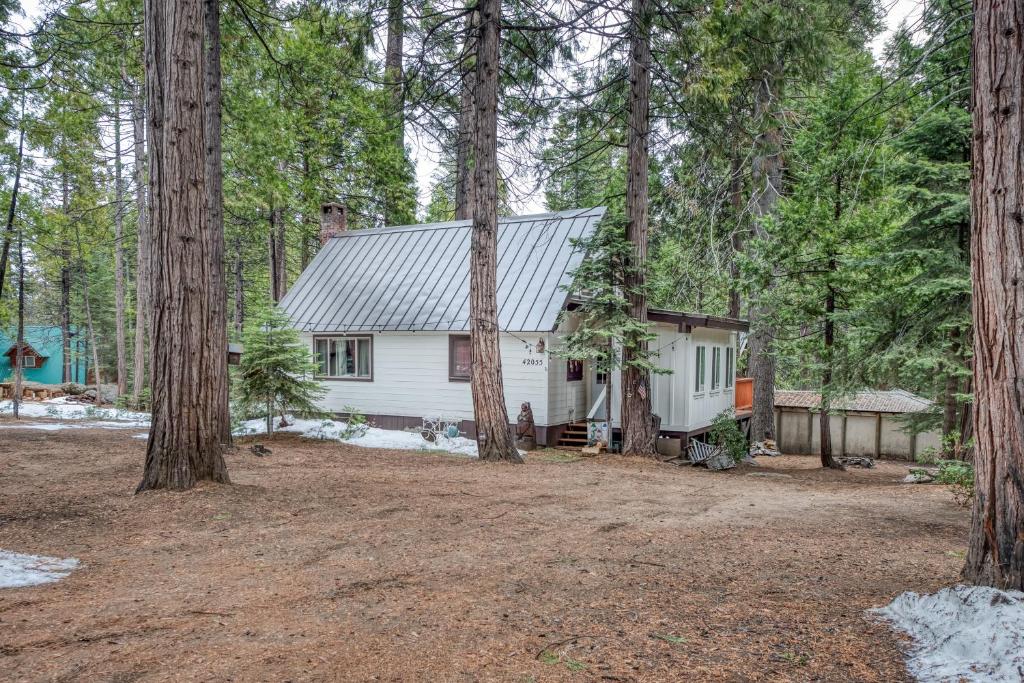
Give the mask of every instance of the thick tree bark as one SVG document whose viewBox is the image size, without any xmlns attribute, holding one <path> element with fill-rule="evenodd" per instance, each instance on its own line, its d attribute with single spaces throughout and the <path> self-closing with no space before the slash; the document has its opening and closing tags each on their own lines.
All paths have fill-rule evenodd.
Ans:
<svg viewBox="0 0 1024 683">
<path fill-rule="evenodd" d="M 387 40 L 385 62 L 385 80 L 391 96 L 391 106 L 395 121 L 394 142 L 400 153 L 404 155 L 404 88 L 403 57 L 404 29 L 404 9 L 402 0 L 389 0 Z"/>
<path fill-rule="evenodd" d="M 150 181 L 150 240 L 152 251 L 152 331 L 150 361 L 153 410 L 144 471 L 138 490 L 165 488 L 188 489 L 201 480 L 228 482 L 219 416 L 225 414 L 226 349 L 222 299 L 216 288 L 223 284 L 222 235 L 218 234 L 208 206 L 207 159 L 207 87 L 204 71 L 204 0 L 179 0 L 175 3 L 145 0 L 145 42 Z"/>
<path fill-rule="evenodd" d="M 969 547 L 963 574 L 965 581 L 1008 589 L 1024 590 L 1024 337 L 1021 333 L 1024 317 L 1024 124 L 1024 0 L 976 0 L 973 39 L 973 174 L 971 192 L 972 214 L 972 305 L 974 337 L 975 434 L 975 491 Z"/>
<path fill-rule="evenodd" d="M 7 275 L 7 267 L 11 242 L 13 234 L 19 194 L 24 155 L 25 128 L 23 124 L 25 105 L 23 94 L 19 124 L 19 138 L 11 196 L 8 208 L 3 242 L 0 248 L 0 297 L 1 299 Z"/>
<path fill-rule="evenodd" d="M 470 322 L 472 358 L 472 376 L 471 385 L 479 455 L 481 460 L 523 461 L 513 441 L 505 403 L 500 351 L 496 290 L 498 216 L 497 211 L 497 119 L 501 6 L 500 0 L 480 0 L 480 21 L 477 42 L 478 47 L 475 101 L 477 109 L 475 156 L 475 205 L 471 239 Z"/>
<path fill-rule="evenodd" d="M 460 60 L 462 70 L 460 108 L 456 144 L 456 178 L 455 199 L 457 220 L 467 220 L 472 219 L 475 206 L 474 148 L 476 137 L 477 114 L 474 100 L 476 88 L 477 68 L 478 37 L 480 22 L 480 12 L 478 8 L 467 17 L 466 38 Z"/>
<path fill-rule="evenodd" d="M 117 392 L 120 397 L 127 393 L 127 358 L 125 324 L 126 297 L 124 239 L 124 209 L 125 203 L 121 140 L 121 110 L 120 95 L 115 93 L 114 102 L 115 190 L 116 201 L 115 212 L 115 310 L 116 378 Z"/>
<path fill-rule="evenodd" d="M 133 97 L 133 136 L 134 176 L 136 187 L 137 227 L 136 276 L 136 306 L 134 342 L 132 404 L 138 407 L 145 382 L 146 354 L 145 345 L 151 319 L 148 289 L 150 278 L 149 247 L 146 196 L 145 106 L 143 89 L 141 85 L 136 85 Z"/>
<path fill-rule="evenodd" d="M 768 239 L 766 223 L 775 210 L 780 196 L 783 173 L 781 150 L 781 132 L 773 109 L 779 101 L 779 79 L 777 74 L 780 69 L 777 65 L 763 74 L 756 98 L 756 117 L 762 127 L 762 131 L 755 141 L 755 153 L 751 170 L 752 189 L 751 210 L 755 232 L 759 239 Z M 776 364 L 774 345 L 775 329 L 770 310 L 758 298 L 751 306 L 751 320 L 749 376 L 753 378 L 753 406 L 750 435 L 753 442 L 774 437 L 774 391 Z M 770 292 L 774 285 L 771 276 L 762 293 Z"/>
<path fill-rule="evenodd" d="M 215 399 L 218 411 L 216 429 L 222 444 L 232 443 L 229 403 L 229 380 L 226 363 L 227 351 L 227 287 L 224 267 L 225 257 L 223 203 L 222 114 L 220 0 L 203 0 L 203 17 L 204 39 L 203 50 L 205 165 L 206 201 L 209 213 L 210 279 L 210 314 L 206 324 L 212 353 L 218 348 L 224 360 L 223 371 L 213 376 Z"/>
<path fill-rule="evenodd" d="M 404 13 L 403 0 L 389 0 L 387 24 L 387 41 L 385 59 L 385 82 L 390 94 L 391 104 L 392 132 L 398 158 L 404 163 L 405 153 L 404 122 L 405 90 L 403 64 L 404 32 Z M 398 205 L 399 193 L 392 190 L 386 193 L 384 211 L 384 220 L 386 225 L 396 225 L 407 222 Z"/>
<path fill-rule="evenodd" d="M 626 202 L 627 236 L 634 252 L 625 277 L 625 288 L 631 316 L 646 329 L 647 317 L 646 281 L 645 275 L 648 246 L 648 183 L 649 161 L 650 52 L 649 33 L 652 13 L 650 0 L 633 0 L 630 20 L 629 107 L 627 146 L 627 173 Z M 623 441 L 622 452 L 626 455 L 653 456 L 657 454 L 656 445 L 657 433 L 652 412 L 649 370 L 642 367 L 648 352 L 647 340 L 638 335 L 625 341 L 622 350 L 621 424 Z"/>
</svg>

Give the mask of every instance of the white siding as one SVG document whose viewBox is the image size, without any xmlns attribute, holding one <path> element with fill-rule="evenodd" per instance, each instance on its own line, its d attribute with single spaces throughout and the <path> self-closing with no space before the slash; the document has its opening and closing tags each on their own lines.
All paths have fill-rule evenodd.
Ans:
<svg viewBox="0 0 1024 683">
<path fill-rule="evenodd" d="M 449 334 L 428 332 L 386 332 L 373 335 L 373 381 L 326 380 L 322 383 L 329 391 L 320 404 L 328 412 L 343 412 L 348 405 L 368 414 L 419 417 L 438 414 L 456 419 L 473 420 L 471 391 L 469 382 L 451 382 L 448 378 Z M 503 333 L 500 339 L 506 402 L 510 422 L 515 422 L 522 402 L 530 402 L 537 425 L 548 425 L 548 382 L 550 354 L 532 351 L 541 337 L 548 343 L 548 333 L 518 333 L 517 338 Z M 312 354 L 312 334 L 303 333 L 302 338 Z M 564 382 L 564 361 L 562 361 L 562 378 Z"/>
<path fill-rule="evenodd" d="M 670 373 L 656 373 L 651 377 L 652 393 L 652 411 L 661 418 L 661 429 L 666 430 L 685 430 L 687 405 L 685 390 L 687 378 L 691 376 L 687 371 L 686 359 L 690 335 L 679 332 L 677 327 L 668 325 L 657 325 L 654 331 L 657 336 L 650 345 L 654 354 L 652 359 L 655 366 L 670 371 Z"/>
<path fill-rule="evenodd" d="M 735 376 L 731 386 L 725 387 L 725 348 L 735 345 L 734 333 L 722 330 L 706 328 L 695 328 L 689 338 L 689 346 L 684 366 L 690 371 L 682 388 L 688 401 L 687 421 L 685 431 L 695 431 L 708 426 L 719 413 L 734 407 Z M 695 391 L 696 351 L 697 346 L 704 346 L 706 350 L 706 362 L 704 390 L 700 392 Z M 720 373 L 722 380 L 718 389 L 712 390 L 712 374 L 713 352 L 715 348 L 720 349 Z"/>
<path fill-rule="evenodd" d="M 549 375 L 548 386 L 549 390 L 548 405 L 548 425 L 560 424 L 585 420 L 589 407 L 587 403 L 587 391 L 588 377 L 586 367 L 581 381 L 568 382 L 566 378 L 567 368 L 567 362 L 565 358 L 549 353 Z"/>
<path fill-rule="evenodd" d="M 668 431 L 696 431 L 708 427 L 715 416 L 723 411 L 734 407 L 735 375 L 735 358 L 733 365 L 733 386 L 725 387 L 725 348 L 735 344 L 734 333 L 718 329 L 698 328 L 689 333 L 682 333 L 673 325 L 656 324 L 653 330 L 657 336 L 651 343 L 655 365 L 671 372 L 652 375 L 652 409 L 661 419 L 661 429 Z M 700 393 L 695 392 L 696 354 L 695 349 L 698 344 L 706 346 L 705 390 Z M 616 370 L 613 374 L 613 425 L 620 427 L 621 374 Z M 715 346 L 721 350 L 720 369 L 721 382 L 718 389 L 711 391 L 712 350 Z"/>
</svg>

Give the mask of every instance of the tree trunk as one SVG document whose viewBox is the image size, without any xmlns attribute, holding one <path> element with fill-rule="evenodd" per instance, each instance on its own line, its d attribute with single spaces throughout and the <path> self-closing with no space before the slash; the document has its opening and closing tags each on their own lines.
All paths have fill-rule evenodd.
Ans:
<svg viewBox="0 0 1024 683">
<path fill-rule="evenodd" d="M 387 40 L 385 60 L 385 83 L 390 92 L 393 136 L 397 157 L 404 164 L 405 157 L 404 118 L 404 83 L 403 60 L 404 18 L 403 0 L 389 0 Z M 385 225 L 398 225 L 408 221 L 399 208 L 399 193 L 392 187 L 385 195 L 384 217 Z"/>
<path fill-rule="evenodd" d="M 278 303 L 283 296 L 281 277 L 281 264 L 283 260 L 283 255 L 280 251 L 280 242 L 279 238 L 281 214 L 278 208 L 271 206 L 269 213 L 268 240 L 268 265 L 270 281 L 270 295 L 273 302 Z"/>
<path fill-rule="evenodd" d="M 234 277 L 234 324 L 236 335 L 241 339 L 244 323 L 244 281 L 242 241 L 240 236 L 236 236 L 234 240 L 235 254 Z"/>
<path fill-rule="evenodd" d="M 148 325 L 151 320 L 150 301 L 148 290 L 150 279 L 148 225 L 147 221 L 146 190 L 145 111 L 144 93 L 141 85 L 136 85 L 133 97 L 133 138 L 134 172 L 136 187 L 137 225 L 136 280 L 136 304 L 133 371 L 132 401 L 134 406 L 139 406 L 145 382 L 146 355 L 145 342 L 148 335 Z"/>
<path fill-rule="evenodd" d="M 201 480 L 228 482 L 219 416 L 226 413 L 226 349 L 222 299 L 217 285 L 223 285 L 222 242 L 208 208 L 207 153 L 207 87 L 204 71 L 204 0 L 179 0 L 174 3 L 145 0 L 145 34 L 150 180 L 150 241 L 152 249 L 152 331 L 150 361 L 152 397 L 152 420 L 143 475 L 138 491 L 163 488 L 186 490 Z"/>
<path fill-rule="evenodd" d="M 976 0 L 973 39 L 973 173 L 971 189 L 972 217 L 972 306 L 974 337 L 975 437 L 975 491 L 969 547 L 963 574 L 965 581 L 1007 589 L 1024 590 L 1024 336 L 1020 335 L 1024 319 L 1024 219 L 1024 125 L 1024 0 Z"/>
<path fill-rule="evenodd" d="M 501 0 L 480 0 L 480 21 L 477 43 L 478 47 L 475 101 L 477 109 L 475 156 L 475 201 L 471 244 L 470 325 L 473 368 L 471 385 L 480 460 L 523 461 L 514 443 L 505 403 L 500 351 L 500 335 L 497 312 L 496 283 L 498 217 L 497 210 L 497 117 L 501 15 Z"/>
<path fill-rule="evenodd" d="M 312 258 L 312 245 L 317 242 L 318 230 L 318 212 L 314 209 L 318 204 L 310 183 L 310 173 L 309 152 L 304 144 L 302 148 L 301 156 L 303 180 L 302 187 L 302 201 L 304 209 L 302 215 L 300 258 L 301 271 L 305 271 Z"/>
<path fill-rule="evenodd" d="M 821 392 L 820 435 L 820 458 L 822 467 L 837 469 L 843 469 L 841 465 L 833 458 L 830 423 L 831 409 L 831 388 L 833 376 L 833 370 L 835 335 L 835 329 L 836 291 L 830 282 L 826 288 L 825 306 L 823 371 Z M 834 273 L 836 269 L 836 258 L 830 254 L 828 262 L 829 274 Z M 837 201 L 837 214 L 839 206 Z"/>
<path fill-rule="evenodd" d="M 202 7 L 204 35 L 203 53 L 205 162 L 206 199 L 209 213 L 210 305 L 207 333 L 211 353 L 219 353 L 224 362 L 220 366 L 224 371 L 213 374 L 215 401 L 217 409 L 215 428 L 223 445 L 232 444 L 229 398 L 229 379 L 227 365 L 227 287 L 224 267 L 225 257 L 223 203 L 222 110 L 220 0 L 203 0 Z"/>
<path fill-rule="evenodd" d="M 101 405 L 103 401 L 103 397 L 101 388 L 102 380 L 101 370 L 98 353 L 98 345 L 95 333 L 91 311 L 88 283 L 88 276 L 85 262 L 81 261 L 81 274 L 83 286 L 83 296 L 84 308 L 86 316 L 86 322 L 89 335 L 89 343 L 92 353 L 94 380 L 96 395 L 94 403 L 97 405 Z M 79 245 L 80 253 L 81 259 L 81 248 Z"/>
<path fill-rule="evenodd" d="M 275 238 L 276 267 L 277 289 L 279 298 L 283 298 L 287 292 L 287 262 L 286 239 L 286 226 L 283 208 L 277 208 L 274 220 L 276 227 Z"/>
<path fill-rule="evenodd" d="M 958 397 L 960 389 L 960 378 L 959 371 L 962 360 L 961 355 L 960 330 L 954 327 L 949 332 L 950 347 L 949 356 L 946 363 L 947 367 L 943 401 L 943 418 L 942 425 L 943 445 L 946 457 L 952 457 L 956 448 L 956 444 L 951 443 L 954 433 L 958 431 L 959 424 L 958 417 Z"/>
<path fill-rule="evenodd" d="M 730 282 L 728 300 L 727 316 L 736 319 L 741 317 L 741 298 L 738 285 L 740 277 L 738 257 L 743 251 L 745 239 L 743 224 L 743 191 L 742 162 L 737 150 L 733 155 L 731 161 L 730 198 L 735 223 L 731 237 Z"/>
<path fill-rule="evenodd" d="M 755 142 L 756 148 L 751 170 L 752 189 L 751 208 L 755 231 L 759 239 L 769 238 L 766 226 L 769 217 L 775 212 L 780 193 L 782 180 L 781 133 L 773 108 L 778 103 L 778 76 L 779 66 L 764 72 L 756 97 L 756 117 L 763 129 Z M 751 321 L 749 374 L 753 379 L 753 405 L 750 434 L 752 442 L 774 437 L 774 391 L 776 364 L 774 344 L 775 326 L 771 318 L 771 312 L 760 298 L 774 288 L 773 277 L 769 277 L 759 297 L 751 306 Z"/>
<path fill-rule="evenodd" d="M 476 91 L 478 39 L 481 12 L 477 9 L 472 11 L 467 19 L 466 38 L 460 60 L 462 69 L 460 111 L 456 144 L 456 178 L 455 199 L 457 220 L 472 220 L 475 205 L 474 148 L 476 137 L 477 114 L 474 100 Z"/>
<path fill-rule="evenodd" d="M 121 157 L 121 117 L 120 94 L 115 94 L 114 99 L 115 193 L 116 198 L 115 213 L 115 307 L 116 377 L 117 392 L 120 397 L 127 393 L 127 358 L 125 326 L 125 299 L 126 295 L 125 276 L 124 236 L 123 223 L 125 199 L 124 194 L 123 167 Z"/>
<path fill-rule="evenodd" d="M 72 366 L 71 349 L 71 315 L 70 311 L 71 285 L 71 252 L 67 237 L 67 225 L 63 226 L 62 244 L 59 253 L 61 261 L 61 285 L 60 312 L 62 336 L 63 365 L 62 374 L 62 381 L 66 383 L 72 381 L 71 370 Z M 62 175 L 62 213 L 66 220 L 70 220 L 70 190 L 67 174 L 65 171 Z M 88 379 L 81 378 L 83 383 Z"/>
<path fill-rule="evenodd" d="M 83 293 L 83 306 L 86 318 L 86 323 L 93 360 L 94 382 L 96 394 L 94 401 L 96 405 L 101 405 L 103 400 L 101 388 L 102 379 L 98 353 L 98 346 L 91 311 L 91 305 L 89 287 L 88 267 L 84 255 L 78 223 L 75 222 L 75 240 L 78 256 L 78 270 L 81 277 Z"/>
<path fill-rule="evenodd" d="M 0 298 L 2 298 L 6 278 L 11 240 L 13 235 L 24 155 L 24 148 L 25 130 L 23 121 L 25 112 L 25 97 L 23 93 L 19 123 L 19 139 L 11 197 L 8 208 L 6 223 L 3 242 L 0 248 Z"/>
<path fill-rule="evenodd" d="M 651 12 L 650 0 L 633 0 L 630 20 L 629 101 L 629 119 L 627 143 L 627 172 L 626 203 L 627 237 L 631 243 L 633 254 L 625 275 L 625 288 L 631 316 L 641 324 L 643 331 L 625 340 L 622 351 L 621 424 L 623 441 L 622 452 L 626 455 L 653 456 L 657 454 L 656 446 L 657 434 L 652 410 L 649 371 L 643 367 L 648 355 L 648 344 L 645 337 L 647 324 L 646 279 L 645 274 L 648 245 L 648 204 L 650 63 L 651 59 L 649 39 Z"/>
<path fill-rule="evenodd" d="M 25 282 L 24 273 L 25 268 L 24 259 L 24 229 L 19 224 L 18 233 L 18 319 L 17 328 L 14 379 L 13 415 L 16 420 L 20 418 L 20 407 L 22 396 L 23 362 L 25 339 L 25 305 L 24 286 Z"/>
</svg>

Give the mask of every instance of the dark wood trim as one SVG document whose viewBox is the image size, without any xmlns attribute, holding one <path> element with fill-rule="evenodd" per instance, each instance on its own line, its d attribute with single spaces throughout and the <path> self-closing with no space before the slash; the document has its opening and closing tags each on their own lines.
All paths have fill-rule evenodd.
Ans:
<svg viewBox="0 0 1024 683">
<path fill-rule="evenodd" d="M 701 327 L 746 332 L 750 330 L 749 322 L 741 320 L 714 316 L 693 314 L 661 310 L 648 310 L 648 320 L 676 325 L 680 332 L 689 332 L 694 327 Z"/>
<path fill-rule="evenodd" d="M 453 372 L 454 364 L 455 340 L 462 339 L 469 341 L 472 335 L 466 334 L 448 334 L 448 340 L 449 347 L 448 352 L 448 376 L 449 382 L 463 382 L 467 383 L 471 381 L 471 376 L 455 375 Z"/>
<path fill-rule="evenodd" d="M 748 332 L 750 328 L 749 321 L 718 316 L 713 316 L 657 309 L 648 309 L 648 320 L 654 322 L 660 322 L 677 325 L 679 331 L 689 333 L 693 327 L 701 327 L 744 332 Z M 570 300 L 566 305 L 566 310 L 571 311 L 581 306 L 581 302 Z"/>
<path fill-rule="evenodd" d="M 341 333 L 335 334 L 322 333 L 312 335 L 312 351 L 314 359 L 316 359 L 316 344 L 317 340 L 326 339 L 369 339 L 370 359 L 369 365 L 370 373 L 369 377 L 345 377 L 323 376 L 314 373 L 313 377 L 316 381 L 341 382 L 373 382 L 375 373 L 374 370 L 375 352 L 374 345 L 374 338 L 372 334 L 347 334 Z"/>
</svg>

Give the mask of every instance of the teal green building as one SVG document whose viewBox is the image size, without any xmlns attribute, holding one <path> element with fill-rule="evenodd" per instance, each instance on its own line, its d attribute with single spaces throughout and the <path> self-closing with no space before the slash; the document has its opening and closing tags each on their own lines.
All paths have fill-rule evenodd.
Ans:
<svg viewBox="0 0 1024 683">
<path fill-rule="evenodd" d="M 34 325 L 25 327 L 25 346 L 22 356 L 25 381 L 49 384 L 59 384 L 63 382 L 64 357 L 61 330 L 60 326 L 38 326 Z M 88 370 L 87 349 L 85 337 L 78 328 L 72 328 L 70 367 L 71 381 L 85 384 Z M 12 370 L 16 361 L 16 329 L 0 329 L 0 382 L 9 381 L 13 378 Z"/>
</svg>

